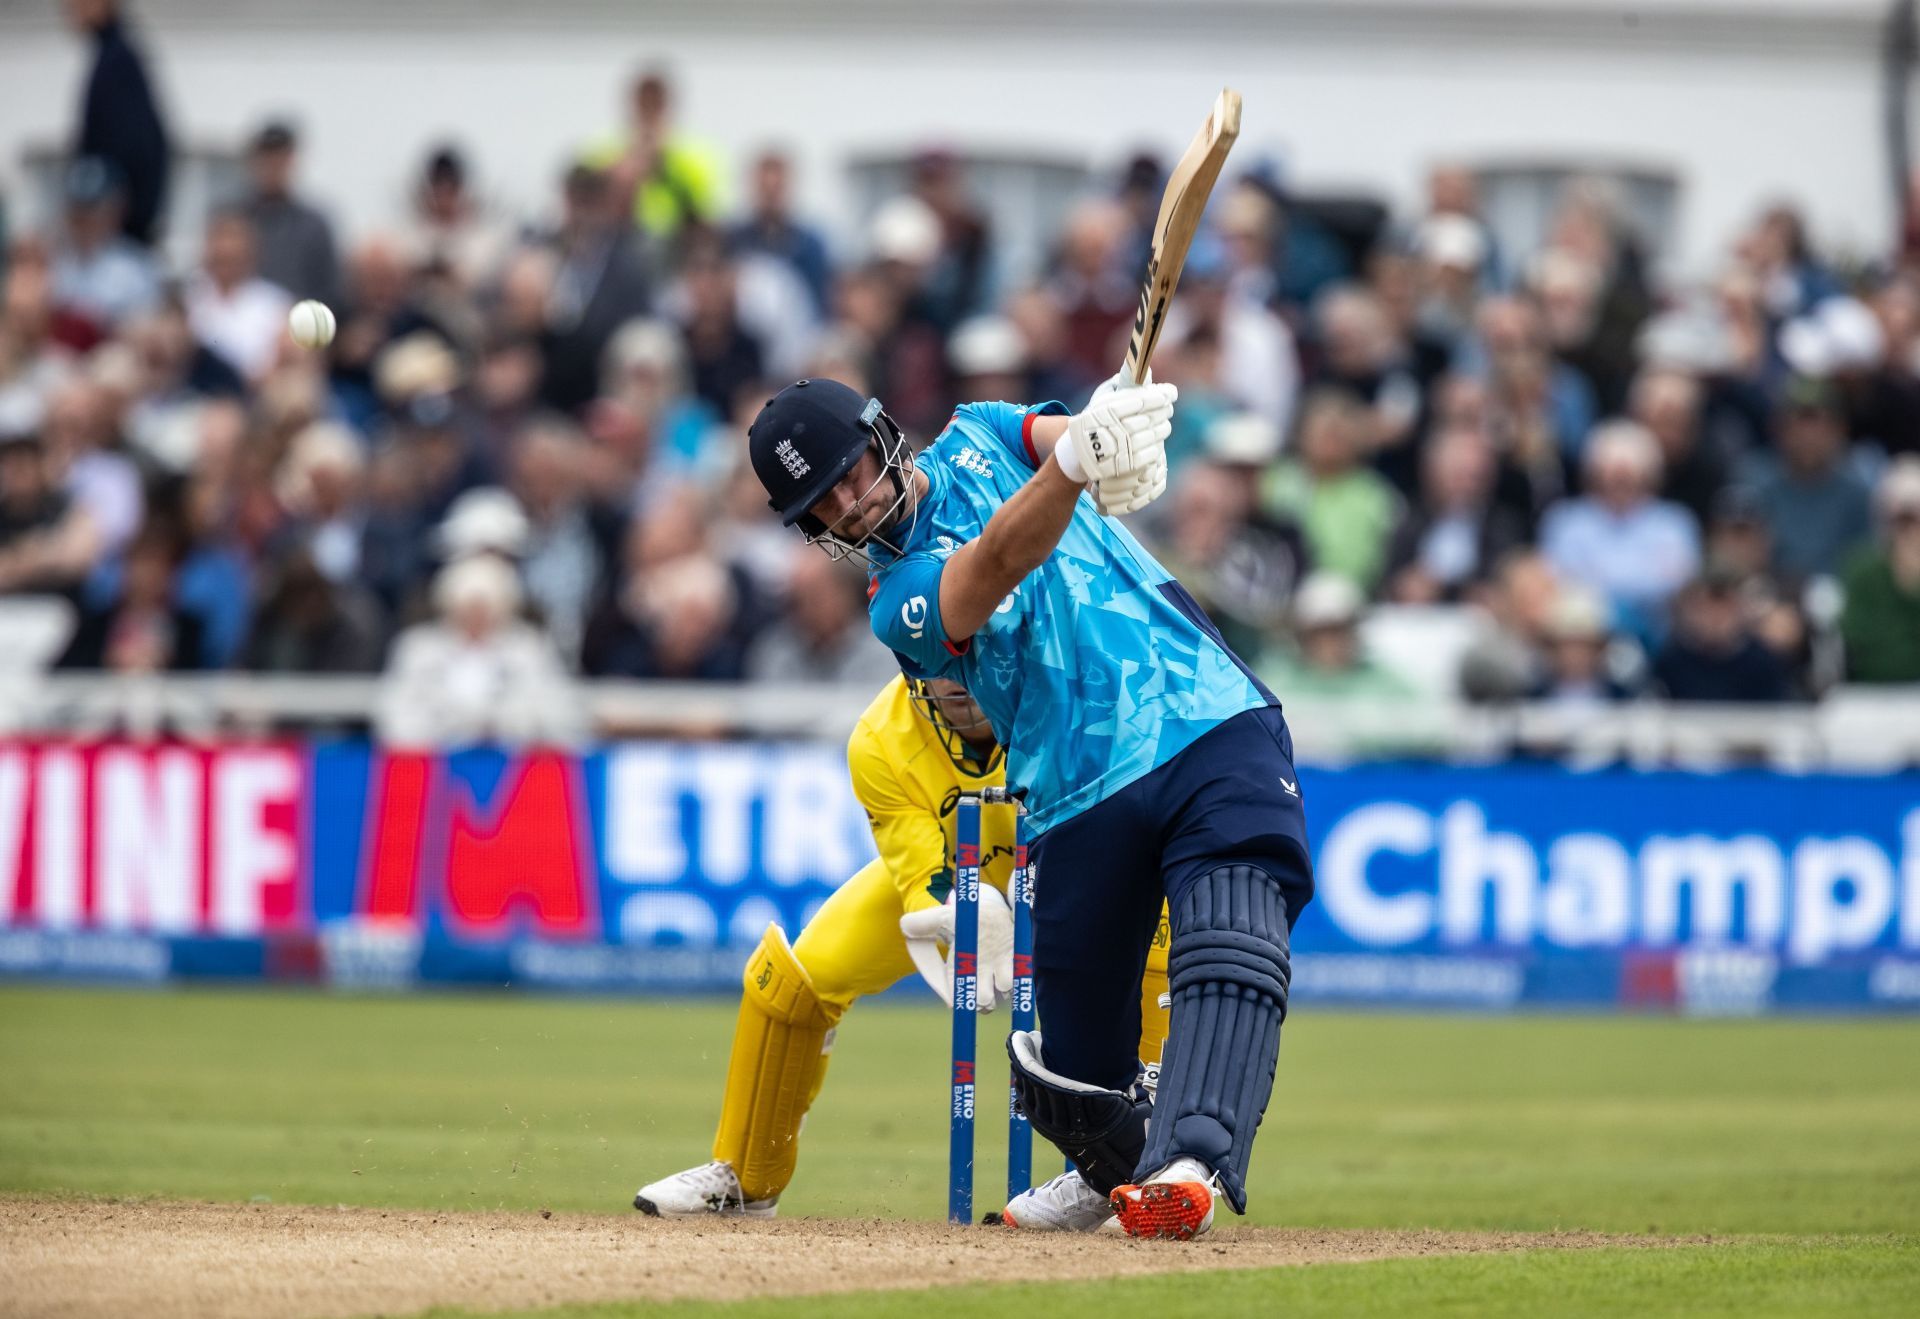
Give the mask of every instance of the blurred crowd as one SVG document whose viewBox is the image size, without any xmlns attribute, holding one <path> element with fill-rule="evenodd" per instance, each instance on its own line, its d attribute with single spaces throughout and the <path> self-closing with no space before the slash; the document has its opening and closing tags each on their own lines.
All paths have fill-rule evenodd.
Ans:
<svg viewBox="0 0 1920 1319">
<path fill-rule="evenodd" d="M 777 386 L 802 374 L 832 377 L 879 396 L 917 444 L 931 441 L 960 400 L 1081 401 L 1120 359 L 1167 162 L 1145 154 L 1122 162 L 1073 204 L 1037 278 L 1009 282 L 962 157 L 929 149 L 857 234 L 830 235 L 795 209 L 793 163 L 778 148 L 730 162 L 679 120 L 670 75 L 648 69 L 624 89 L 624 123 L 565 164 L 548 216 L 507 215 L 488 202 L 481 163 L 456 143 L 425 152 L 407 210 L 374 232 L 342 233 L 329 221 L 323 181 L 305 177 L 297 122 L 253 125 L 245 151 L 247 186 L 211 211 L 193 267 L 170 269 L 153 244 L 165 212 L 164 121 L 110 0 L 68 5 L 96 51 L 56 223 L 7 238 L 0 310 L 0 592 L 66 595 L 79 617 L 60 664 L 122 671 L 389 672 L 388 730 L 431 740 L 479 725 L 540 738 L 578 727 L 566 677 L 881 682 L 894 666 L 865 628 L 863 583 L 776 525 L 744 461 L 744 426 Z M 1789 204 L 1766 208 L 1732 244 L 1711 288 L 1659 287 L 1643 239 L 1603 183 L 1570 183 L 1539 251 L 1504 251 L 1481 213 L 1471 172 L 1439 165 L 1415 214 L 1318 206 L 1260 167 L 1222 179 L 1154 366 L 1180 389 L 1169 492 L 1136 526 L 1280 694 L 1410 694 L 1416 685 L 1368 653 L 1369 626 L 1417 608 L 1452 607 L 1471 625 L 1453 683 L 1473 701 L 1807 700 L 1837 683 L 1920 683 L 1920 256 L 1835 268 Z M 309 297 L 336 309 L 338 338 L 310 353 L 288 339 L 287 309 Z"/>
</svg>

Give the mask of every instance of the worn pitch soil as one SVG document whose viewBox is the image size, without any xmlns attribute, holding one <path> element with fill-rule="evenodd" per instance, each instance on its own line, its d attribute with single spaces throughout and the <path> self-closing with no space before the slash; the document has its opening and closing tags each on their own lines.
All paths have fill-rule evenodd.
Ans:
<svg viewBox="0 0 1920 1319">
<path fill-rule="evenodd" d="M 323 1317 L 412 1313 L 437 1305 L 506 1308 L 627 1299 L 725 1299 L 969 1283 L 1100 1278 L 1122 1275 L 1527 1249 L 1668 1243 L 1663 1240 L 1580 1233 L 1551 1234 L 1226 1228 L 1190 1244 L 1024 1234 L 997 1226 L 958 1230 L 931 1223 L 792 1219 L 769 1222 L 669 1222 L 641 1217 L 431 1212 L 236 1204 L 0 1199 L 0 1313 L 8 1316 Z"/>
</svg>

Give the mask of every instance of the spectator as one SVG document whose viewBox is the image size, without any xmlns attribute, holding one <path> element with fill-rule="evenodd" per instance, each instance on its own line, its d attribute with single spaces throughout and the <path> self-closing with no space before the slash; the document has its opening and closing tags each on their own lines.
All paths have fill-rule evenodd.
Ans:
<svg viewBox="0 0 1920 1319">
<path fill-rule="evenodd" d="M 434 580 L 433 596 L 438 618 L 407 629 L 397 638 L 382 683 L 376 726 L 378 739 L 392 747 L 434 749 L 488 741 L 515 744 L 565 745 L 578 739 L 584 727 L 576 695 L 547 636 L 516 618 L 521 593 L 512 569 L 496 556 L 478 555 L 447 565 Z"/>
<path fill-rule="evenodd" d="M 890 411 L 911 435 L 933 434 L 946 419 L 952 395 L 945 372 L 945 339 L 951 327 L 944 324 L 930 288 L 943 249 L 940 217 L 918 198 L 908 193 L 883 203 L 869 222 L 870 265 L 842 279 L 836 310 L 838 318 L 867 341 L 867 372 L 873 389 L 888 401 Z"/>
<path fill-rule="evenodd" d="M 1028 394 L 1027 358 L 1026 345 L 1019 329 L 1011 320 L 1000 316 L 977 316 L 960 324 L 948 341 L 948 365 L 955 382 L 955 399 L 960 400 L 1040 401 L 1038 396 Z"/>
<path fill-rule="evenodd" d="M 1133 266 L 1127 244 L 1127 215 L 1118 203 L 1090 199 L 1077 205 L 1066 217 L 1045 287 L 1063 319 L 1065 361 L 1077 377 L 1094 383 L 1110 376 L 1124 349 L 1124 337 L 1132 324 L 1139 298 L 1139 271 Z"/>
<path fill-rule="evenodd" d="M 1545 558 L 1532 548 L 1510 551 L 1496 567 L 1488 584 L 1477 593 L 1481 613 L 1472 639 L 1462 656 L 1459 683 L 1462 695 L 1474 702 L 1512 701 L 1527 697 L 1547 682 L 1546 653 L 1553 613 L 1564 592 Z"/>
<path fill-rule="evenodd" d="M 1633 381 L 1629 393 L 1629 414 L 1655 438 L 1661 448 L 1663 477 L 1662 498 L 1686 508 L 1704 526 L 1718 492 L 1728 484 L 1728 463 L 1703 434 L 1703 395 L 1699 382 L 1687 373 L 1669 368 L 1644 369 Z"/>
<path fill-rule="evenodd" d="M 54 483 L 40 438 L 32 433 L 0 437 L 0 593 L 75 594 L 88 566 L 94 537 L 85 516 L 77 515 L 67 494 Z"/>
<path fill-rule="evenodd" d="M 1214 227 L 1226 253 L 1231 295 L 1248 303 L 1276 310 L 1283 299 L 1280 288 L 1280 270 L 1275 258 L 1283 251 L 1279 241 L 1283 224 L 1278 198 L 1261 184 L 1248 177 L 1225 193 L 1216 209 Z"/>
<path fill-rule="evenodd" d="M 146 71 L 145 60 L 128 38 L 119 0 L 66 0 L 65 7 L 70 24 L 93 41 L 95 54 L 84 89 L 74 154 L 111 161 L 127 184 L 127 202 L 120 219 L 123 233 L 136 243 L 150 247 L 155 240 L 166 194 L 172 152 Z"/>
<path fill-rule="evenodd" d="M 265 123 L 251 139 L 247 159 L 251 187 L 242 207 L 253 224 L 260 276 L 285 290 L 295 300 L 316 299 L 335 307 L 340 301 L 340 265 L 330 222 L 321 211 L 295 195 L 293 185 L 299 142 L 292 124 L 278 120 Z"/>
<path fill-rule="evenodd" d="M 1763 509 L 1751 490 L 1738 485 L 1725 488 L 1716 499 L 1708 525 L 1705 561 L 1719 566 L 1736 578 L 1756 635 L 1799 675 L 1809 665 L 1811 644 L 1808 625 L 1796 594 L 1772 572 L 1772 544 Z"/>
<path fill-rule="evenodd" d="M 75 347 L 89 349 L 127 318 L 151 309 L 159 299 L 159 277 L 152 255 L 122 232 L 125 187 L 116 165 L 98 157 L 81 157 L 70 164 L 65 177 L 66 216 L 61 240 L 54 257 L 52 272 L 54 301 L 63 315 L 80 323 L 68 327 L 69 333 L 81 336 Z"/>
<path fill-rule="evenodd" d="M 1490 234 L 1478 219 L 1455 213 L 1437 213 L 1420 225 L 1413 238 L 1415 288 L 1417 302 L 1412 328 L 1418 344 L 1429 346 L 1441 367 L 1457 352 L 1473 330 L 1476 306 L 1487 277 L 1491 251 Z"/>
<path fill-rule="evenodd" d="M 1476 315 L 1477 338 L 1469 341 L 1454 369 L 1481 377 L 1487 385 L 1493 418 L 1503 445 L 1523 467 L 1532 468 L 1556 453 L 1566 460 L 1579 456 L 1596 413 L 1593 388 L 1575 370 L 1550 355 L 1540 316 L 1529 303 L 1512 297 L 1492 297 L 1482 303 Z"/>
<path fill-rule="evenodd" d="M 939 225 L 938 251 L 920 285 L 928 318 L 944 336 L 970 315 L 986 310 L 993 292 L 992 239 L 988 215 L 968 196 L 964 166 L 956 155 L 942 148 L 919 151 L 910 164 L 911 195 L 928 209 Z"/>
<path fill-rule="evenodd" d="M 1781 201 L 1765 208 L 1751 231 L 1738 242 L 1739 255 L 1758 280 L 1761 302 L 1772 319 L 1781 323 L 1809 312 L 1824 299 L 1840 292 L 1840 285 L 1814 256 L 1803 217 L 1795 206 Z"/>
<path fill-rule="evenodd" d="M 1890 453 L 1920 453 L 1920 277 L 1910 271 L 1886 280 L 1872 295 L 1872 309 L 1878 320 L 1885 346 L 1881 364 L 1862 385 L 1855 412 L 1856 435 Z"/>
<path fill-rule="evenodd" d="M 1186 465 L 1175 480 L 1155 539 L 1158 555 L 1219 626 L 1235 653 L 1255 664 L 1285 624 L 1293 594 L 1306 570 L 1307 556 L 1303 537 L 1295 524 L 1273 522 L 1259 515 L 1256 505 L 1257 485 L 1252 476 L 1262 455 L 1270 455 L 1278 440 L 1269 422 L 1250 413 L 1218 420 L 1209 434 L 1209 457 Z"/>
<path fill-rule="evenodd" d="M 195 335 L 250 382 L 258 383 L 276 359 L 292 301 L 282 288 L 258 276 L 256 266 L 256 237 L 248 214 L 234 209 L 216 210 L 208 220 L 202 267 L 189 282 L 186 300 L 190 323 Z"/>
<path fill-rule="evenodd" d="M 1628 698 L 1632 693 L 1608 671 L 1607 658 L 1611 639 L 1606 607 L 1596 596 L 1582 588 L 1570 588 L 1558 594 L 1544 620 L 1545 670 L 1533 694 L 1534 699 L 1564 711 L 1580 712 L 1610 705 Z"/>
<path fill-rule="evenodd" d="M 1317 572 L 1307 577 L 1293 599 L 1294 653 L 1270 658 L 1260 669 L 1261 678 L 1276 691 L 1285 692 L 1290 700 L 1358 700 L 1403 701 L 1413 699 L 1416 690 L 1397 674 L 1365 657 L 1360 643 L 1359 626 L 1365 611 L 1364 598 L 1349 578 L 1337 574 Z"/>
<path fill-rule="evenodd" d="M 617 507 L 635 507 L 648 500 L 652 486 L 664 481 L 707 481 L 733 465 L 739 454 L 736 437 L 719 431 L 720 415 L 691 390 L 685 342 L 674 326 L 661 320 L 639 319 L 622 326 L 607 348 L 601 386 L 603 398 L 588 415 L 588 430 L 594 441 L 593 486 L 602 501 Z"/>
<path fill-rule="evenodd" d="M 1535 258 L 1527 286 L 1538 308 L 1545 341 L 1555 360 L 1577 374 L 1600 409 L 1623 408 L 1625 379 L 1619 373 L 1631 369 L 1631 357 L 1616 361 L 1607 354 L 1619 351 L 1618 345 L 1599 342 L 1603 272 L 1593 261 L 1564 248 L 1548 247 Z"/>
<path fill-rule="evenodd" d="M 463 294 L 472 294 L 495 276 L 508 254 L 512 237 L 507 227 L 491 217 L 471 189 L 466 157 L 452 144 L 442 144 L 427 156 L 414 196 L 407 243 L 419 256 L 422 267 L 445 272 Z"/>
<path fill-rule="evenodd" d="M 1363 592 L 1371 590 L 1383 571 L 1389 537 L 1399 513 L 1397 497 L 1383 478 L 1363 464 L 1361 448 L 1366 418 L 1363 407 L 1348 394 L 1330 390 L 1311 393 L 1303 405 L 1295 445 L 1296 457 L 1279 464 L 1267 477 L 1262 492 L 1262 505 L 1270 516 L 1300 524 L 1315 566 L 1345 577 Z"/>
<path fill-rule="evenodd" d="M 337 423 L 320 421 L 307 427 L 294 438 L 276 476 L 276 491 L 289 519 L 278 538 L 278 553 L 299 549 L 330 582 L 345 583 L 361 577 L 363 542 L 368 514 L 364 499 L 365 457 L 360 443 L 353 433 Z"/>
<path fill-rule="evenodd" d="M 1107 377 L 1091 377 L 1069 359 L 1066 320 L 1056 300 L 1042 287 L 1034 286 L 1015 292 L 1008 300 L 1003 313 L 1020 331 L 1026 362 L 1026 382 L 1020 396 L 1029 400 L 1059 400 L 1077 403 L 1086 398 L 1098 381 Z"/>
<path fill-rule="evenodd" d="M 1262 305 L 1231 296 L 1224 253 L 1219 244 L 1203 235 L 1189 252 L 1182 278 L 1180 299 L 1174 309 L 1179 321 L 1165 332 L 1171 337 L 1189 337 L 1196 333 L 1210 335 L 1219 346 L 1218 382 L 1239 409 L 1257 412 L 1284 430 L 1291 424 L 1300 387 L 1298 358 L 1291 331 L 1280 317 Z M 1364 444 L 1364 434 L 1355 440 Z"/>
<path fill-rule="evenodd" d="M 22 433 L 37 430 L 43 419 L 47 397 L 66 371 L 69 351 L 54 340 L 51 261 L 44 247 L 36 241 L 21 240 L 9 248 L 3 281 L 0 285 L 0 434 Z"/>
<path fill-rule="evenodd" d="M 150 528 L 128 548 L 118 597 L 104 607 L 83 609 L 76 631 L 58 665 L 63 668 L 103 669 L 118 673 L 152 673 L 203 668 L 202 624 L 195 615 L 178 607 L 173 599 L 178 547 L 165 532 Z"/>
<path fill-rule="evenodd" d="M 810 550 L 792 553 L 786 613 L 754 641 L 746 655 L 745 677 L 751 681 L 836 683 L 876 690 L 899 671 L 893 653 L 874 638 L 867 620 L 864 575 Z"/>
<path fill-rule="evenodd" d="M 520 572 L 529 597 L 563 659 L 571 665 L 577 660 L 589 610 L 602 591 L 602 579 L 612 546 L 618 543 L 620 528 L 616 518 L 599 519 L 587 497 L 582 438 L 564 419 L 537 419 L 519 436 L 513 451 L 511 489 L 525 515 L 527 527 Z"/>
<path fill-rule="evenodd" d="M 542 366 L 538 340 L 512 331 L 499 331 L 484 341 L 473 373 L 473 411 L 472 426 L 475 455 L 480 466 L 493 473 L 506 472 L 512 442 L 539 411 L 538 395 Z"/>
<path fill-rule="evenodd" d="M 1586 333 L 1575 342 L 1556 343 L 1562 362 L 1576 368 L 1589 384 L 1599 409 L 1611 413 L 1624 406 L 1624 391 L 1635 365 L 1635 340 L 1652 307 L 1644 255 L 1622 214 L 1613 184 L 1598 179 L 1579 179 L 1566 185 L 1549 233 L 1548 250 L 1585 264 L 1597 277 L 1598 286 Z"/>
<path fill-rule="evenodd" d="M 588 674 L 642 678 L 659 677 L 725 681 L 739 678 L 743 670 L 745 653 L 762 624 L 761 610 L 745 568 L 723 565 L 709 548 L 708 503 L 695 489 L 664 490 L 629 526 L 622 556 L 622 571 L 590 621 L 582 650 L 582 666 Z"/>
<path fill-rule="evenodd" d="M 181 496 L 181 518 L 187 541 L 176 577 L 174 598 L 179 608 L 200 621 L 202 655 L 206 668 L 225 669 L 235 662 L 248 636 L 256 602 L 251 557 L 236 533 L 231 485 L 231 455 L 215 455 L 213 446 L 224 442 L 215 437 L 209 445 L 204 467 L 186 479 Z M 218 422 L 209 431 L 209 436 L 218 436 L 221 427 Z"/>
<path fill-rule="evenodd" d="M 1504 276 L 1494 234 L 1482 216 L 1477 178 L 1470 168 L 1451 161 L 1434 165 L 1427 176 L 1427 220 L 1422 226 L 1424 240 L 1415 244 L 1429 260 L 1438 260 L 1439 252 L 1427 253 L 1429 243 L 1437 244 L 1455 259 L 1448 263 L 1474 275 L 1474 290 L 1489 291 L 1502 286 Z M 1442 225 L 1454 229 L 1451 234 L 1441 238 Z"/>
<path fill-rule="evenodd" d="M 1486 381 L 1470 375 L 1449 372 L 1437 378 L 1429 394 L 1433 406 L 1427 425 L 1433 433 L 1458 427 L 1486 434 L 1497 454 L 1495 501 L 1531 527 L 1546 507 L 1566 492 L 1566 474 L 1561 455 L 1544 434 L 1517 431 L 1498 415 Z"/>
<path fill-rule="evenodd" d="M 140 452 L 165 469 L 184 472 L 196 462 L 200 443 L 199 433 L 205 410 L 214 400 L 237 410 L 246 390 L 245 380 L 227 363 L 195 338 L 183 306 L 176 297 L 168 297 L 152 312 L 134 320 L 125 327 L 122 338 L 133 349 L 141 374 L 140 393 L 127 418 L 127 440 Z"/>
<path fill-rule="evenodd" d="M 655 68 L 644 71 L 630 83 L 630 127 L 624 146 L 596 150 L 586 163 L 607 176 L 612 198 L 656 247 L 673 241 L 688 223 L 713 223 L 720 217 L 723 165 L 715 150 L 682 134 L 674 123 L 674 90 L 665 70 Z"/>
<path fill-rule="evenodd" d="M 435 320 L 422 302 L 412 254 L 397 235 L 376 231 L 351 248 L 347 265 L 346 307 L 340 314 L 340 328 L 328 354 L 332 395 L 345 420 L 366 431 L 375 431 L 394 406 L 392 398 L 381 399 L 375 372 L 390 348 L 403 342 L 430 339 L 450 349 L 454 337 Z"/>
<path fill-rule="evenodd" d="M 1783 701 L 1789 696 L 1790 673 L 1784 661 L 1755 635 L 1748 621 L 1738 573 L 1715 565 L 1686 587 L 1677 599 L 1674 629 L 1654 661 L 1653 674 L 1661 692 L 1671 700 L 1764 703 Z"/>
<path fill-rule="evenodd" d="M 1179 388 L 1179 402 L 1165 446 L 1170 476 L 1177 475 L 1186 465 L 1205 456 L 1218 426 L 1230 416 L 1251 415 L 1228 395 L 1221 378 L 1222 357 L 1216 331 L 1206 326 L 1195 326 L 1178 335 L 1164 335 L 1157 347 L 1153 367 L 1156 379 Z M 1259 421 L 1273 439 L 1269 460 L 1280 454 L 1286 432 L 1276 423 L 1261 415 Z M 1037 399 L 1064 396 L 1036 393 L 1030 396 Z M 1086 398 L 1087 389 L 1066 397 Z"/>
<path fill-rule="evenodd" d="M 1496 463 L 1491 444 L 1481 432 L 1468 427 L 1456 427 L 1438 433 L 1424 450 L 1421 500 L 1398 525 L 1387 554 L 1388 594 L 1397 602 L 1414 605 L 1459 600 L 1510 551 L 1529 541 L 1529 527 L 1512 510 L 1495 502 Z"/>
<path fill-rule="evenodd" d="M 792 208 L 792 163 L 787 152 L 769 148 L 757 157 L 752 172 L 749 213 L 729 233 L 736 251 L 756 252 L 785 263 L 801 280 L 812 299 L 818 317 L 825 318 L 830 311 L 832 270 L 826 243 L 817 228 L 798 219 Z"/>
<path fill-rule="evenodd" d="M 1335 285 L 1323 292 L 1314 308 L 1322 359 L 1315 381 L 1342 389 L 1364 403 L 1362 447 L 1379 471 L 1405 496 L 1411 497 L 1417 492 L 1420 462 L 1413 440 L 1416 424 L 1425 410 L 1421 386 L 1413 367 L 1409 346 L 1399 339 L 1382 301 L 1363 285 Z"/>
<path fill-rule="evenodd" d="M 1846 675 L 1850 681 L 1866 683 L 1920 683 L 1920 459 L 1909 454 L 1895 461 L 1882 477 L 1875 495 L 1881 529 L 1879 543 L 1857 551 L 1845 575 L 1845 604 L 1840 626 L 1846 647 Z"/>
<path fill-rule="evenodd" d="M 621 218 L 620 201 L 607 174 L 577 165 L 564 181 L 565 217 L 555 245 L 558 256 L 541 326 L 545 351 L 542 397 L 548 405 L 571 414 L 591 400 L 595 391 L 602 354 L 618 327 L 645 312 L 648 302 L 648 283 L 641 256 Z"/>
<path fill-rule="evenodd" d="M 139 530 L 145 517 L 144 488 L 136 465 L 121 451 L 118 435 L 114 432 L 104 391 L 83 376 L 70 380 L 51 395 L 43 431 L 52 472 L 82 520 L 74 524 L 66 566 L 85 574 L 114 563 Z"/>
<path fill-rule="evenodd" d="M 742 385 L 761 378 L 766 355 L 762 342 L 741 324 L 736 305 L 737 273 L 721 244 L 707 237 L 692 241 L 681 273 L 685 307 L 683 327 L 694 393 L 717 415 L 730 414 L 733 398 Z"/>
<path fill-rule="evenodd" d="M 1668 598 L 1693 576 L 1699 561 L 1698 529 L 1685 509 L 1655 497 L 1662 477 L 1658 443 L 1639 423 L 1617 420 L 1598 428 L 1588 446 L 1585 464 L 1587 494 L 1551 508 L 1542 524 L 1540 544 L 1561 577 L 1598 592 L 1632 634 L 1655 637 L 1662 627 L 1662 612 Z"/>
<path fill-rule="evenodd" d="M 251 672 L 346 674 L 378 672 L 382 655 L 382 628 L 379 606 L 357 583 L 331 580 L 304 551 L 296 551 L 283 560 L 269 582 L 238 663 Z"/>
<path fill-rule="evenodd" d="M 738 602 L 730 575 L 705 553 L 673 557 L 645 574 L 630 571 L 616 595 L 598 615 L 589 631 L 583 657 L 586 673 L 602 676 L 672 680 L 732 681 L 743 675 L 742 655 L 734 639 Z"/>
<path fill-rule="evenodd" d="M 1827 381 L 1801 378 L 1791 384 L 1781 413 L 1776 454 L 1755 454 L 1744 477 L 1764 509 L 1773 534 L 1776 571 L 1794 580 L 1839 572 L 1849 552 L 1870 534 L 1871 500 L 1867 486 L 1845 463 L 1846 425 L 1843 404 L 1836 389 Z"/>
</svg>

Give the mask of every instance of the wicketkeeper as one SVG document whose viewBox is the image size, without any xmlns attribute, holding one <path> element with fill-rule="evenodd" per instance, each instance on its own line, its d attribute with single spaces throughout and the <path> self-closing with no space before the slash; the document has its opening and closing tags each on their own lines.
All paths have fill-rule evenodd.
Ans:
<svg viewBox="0 0 1920 1319">
<path fill-rule="evenodd" d="M 634 1207 L 652 1216 L 718 1214 L 769 1217 L 795 1171 L 801 1122 L 822 1089 L 837 1024 L 855 999 L 884 990 L 917 970 L 951 1003 L 952 879 L 956 803 L 961 794 L 1005 785 L 1004 756 L 981 709 L 956 681 L 896 679 L 883 688 L 856 725 L 847 749 L 854 791 L 868 815 L 879 857 L 841 885 L 790 945 L 781 927 L 771 924 L 747 964 L 712 1161 L 641 1187 Z M 983 810 L 978 1003 L 990 1012 L 1012 987 L 1012 911 L 1006 897 L 1015 840 L 1012 810 Z M 1070 1198 L 1064 1206 L 1043 1186 L 1008 1208 L 1007 1221 L 1024 1228 L 1085 1229 L 1111 1217 L 1103 1199 L 1071 1196 L 1079 1182 L 1056 1177 Z M 1142 986 L 1138 1057 L 1156 1065 L 1167 1030 L 1165 939 L 1161 940 Z M 930 1112 L 936 1107 L 939 1073 L 927 1076 Z"/>
</svg>

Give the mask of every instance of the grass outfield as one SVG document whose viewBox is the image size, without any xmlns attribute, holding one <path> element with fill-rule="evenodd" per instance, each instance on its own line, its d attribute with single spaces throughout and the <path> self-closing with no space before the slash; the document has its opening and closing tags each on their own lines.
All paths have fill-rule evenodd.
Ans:
<svg viewBox="0 0 1920 1319">
<path fill-rule="evenodd" d="M 1425 1017 L 1303 1013 L 1287 1027 L 1276 1095 L 1254 1157 L 1252 1222 L 1295 1226 L 1568 1229 L 1689 1235 L 1764 1234 L 1770 1239 L 1678 1248 L 1408 1260 L 1104 1283 L 833 1297 L 815 1304 L 836 1314 L 940 1314 L 1019 1300 L 1064 1314 L 1144 1300 L 1166 1314 L 1184 1297 L 1216 1314 L 1285 1303 L 1354 1314 L 1448 1307 L 1485 1314 L 1641 1309 L 1755 1313 L 1911 1313 L 1920 1282 L 1920 1212 L 1920 1022 Z M 734 1013 L 731 1004 L 482 997 L 357 998 L 218 990 L 155 994 L 0 988 L 0 1189 L 8 1192 L 621 1213 L 639 1182 L 705 1158 Z M 850 1014 L 783 1213 L 939 1219 L 945 1203 L 945 1016 L 935 1008 L 876 1003 Z M 1005 1065 L 982 1029 L 981 1209 L 1000 1180 L 1004 1127 L 994 1119 Z M 566 1315 L 760 1313 L 752 1304 L 572 1309 Z"/>
</svg>

